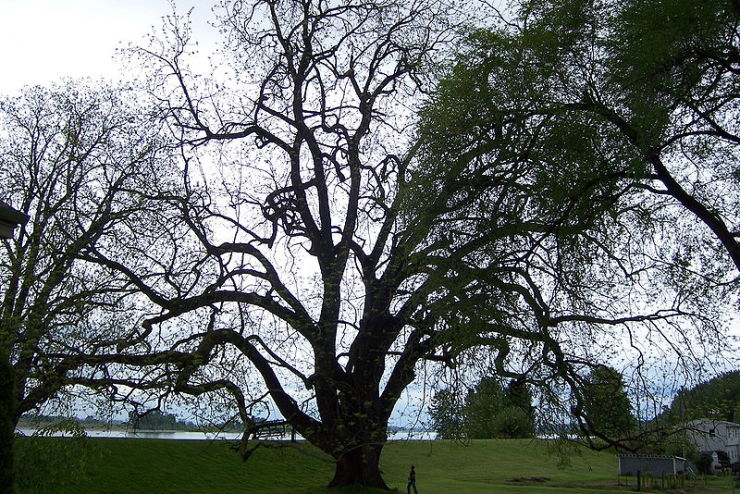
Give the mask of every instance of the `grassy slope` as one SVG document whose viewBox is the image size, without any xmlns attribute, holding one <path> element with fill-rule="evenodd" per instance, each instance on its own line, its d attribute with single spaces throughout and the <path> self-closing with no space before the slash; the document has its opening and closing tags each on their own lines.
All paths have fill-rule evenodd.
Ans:
<svg viewBox="0 0 740 494">
<path fill-rule="evenodd" d="M 188 493 L 311 494 L 337 493 L 323 488 L 331 477 L 334 468 L 328 459 L 306 444 L 288 448 L 260 449 L 246 463 L 242 463 L 226 442 L 183 441 L 121 439 L 88 439 L 96 452 L 89 462 L 87 478 L 67 486 L 57 485 L 50 491 L 61 494 L 184 494 Z M 419 493 L 424 494 L 467 494 L 488 493 L 549 494 L 624 493 L 625 489 L 616 489 L 616 460 L 613 454 L 586 451 L 572 457 L 570 467 L 559 468 L 557 458 L 550 454 L 541 442 L 522 440 L 475 441 L 468 447 L 444 441 L 430 442 L 391 442 L 385 449 L 382 461 L 383 475 L 390 486 L 405 492 L 405 480 L 410 464 L 416 464 Z M 547 482 L 511 482 L 517 477 L 549 477 Z M 359 494 L 361 490 L 349 489 L 345 493 Z M 711 492 L 732 492 L 730 488 Z M 729 480 L 724 480 L 724 485 L 729 487 Z"/>
<path fill-rule="evenodd" d="M 589 451 L 572 458 L 571 466 L 559 469 L 557 458 L 549 452 L 542 442 L 523 440 L 492 440 L 474 442 L 468 446 L 442 441 L 417 444 L 390 444 L 385 453 L 383 465 L 387 480 L 395 486 L 402 487 L 406 471 L 411 463 L 416 465 L 419 486 L 429 485 L 435 493 L 522 492 L 533 493 L 542 491 L 553 492 L 552 484 L 580 480 L 603 480 L 615 471 L 615 457 L 610 454 L 597 454 Z M 536 483 L 526 483 L 526 489 L 522 490 L 523 484 L 511 480 L 524 477 L 548 477 L 550 487 Z"/>
</svg>

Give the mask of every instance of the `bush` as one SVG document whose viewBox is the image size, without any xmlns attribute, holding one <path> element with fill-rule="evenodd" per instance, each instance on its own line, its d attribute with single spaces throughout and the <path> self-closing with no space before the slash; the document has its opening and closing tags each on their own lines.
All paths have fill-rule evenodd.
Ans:
<svg viewBox="0 0 740 494">
<path fill-rule="evenodd" d="M 89 440 L 83 427 L 74 421 L 68 420 L 38 429 L 31 437 L 17 437 L 14 443 L 16 467 L 16 482 L 19 493 L 50 494 L 56 492 L 60 485 L 69 485 L 77 483 L 85 476 L 85 468 L 95 450 Z M 52 437 L 63 433 L 64 437 Z"/>
<path fill-rule="evenodd" d="M 493 419 L 492 429 L 496 437 L 509 438 L 527 438 L 534 436 L 534 425 L 531 419 L 523 408 L 513 406 L 509 406 L 501 410 Z"/>
<path fill-rule="evenodd" d="M 696 466 L 699 474 L 705 474 L 703 475 L 711 474 L 712 458 L 711 453 L 701 453 L 697 461 L 696 462 Z"/>
</svg>

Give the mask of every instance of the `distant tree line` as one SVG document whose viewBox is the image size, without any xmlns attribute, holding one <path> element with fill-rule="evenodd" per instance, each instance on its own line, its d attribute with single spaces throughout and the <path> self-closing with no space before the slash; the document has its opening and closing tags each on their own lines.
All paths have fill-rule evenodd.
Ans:
<svg viewBox="0 0 740 494">
<path fill-rule="evenodd" d="M 137 429 L 156 430 L 201 431 L 205 428 L 216 429 L 226 432 L 244 432 L 244 425 L 238 418 L 222 424 L 215 424 L 205 427 L 193 421 L 181 419 L 172 413 L 163 412 L 159 410 L 153 410 L 147 413 L 139 413 L 133 410 L 128 412 L 128 416 L 126 420 L 117 419 L 109 420 L 89 415 L 83 419 L 77 418 L 72 418 L 62 415 L 24 414 L 19 421 L 19 425 L 23 426 L 32 427 L 58 424 L 72 420 L 84 426 L 129 426 Z M 256 418 L 253 420 L 258 423 L 264 419 Z"/>
<path fill-rule="evenodd" d="M 205 429 L 214 429 L 225 432 L 243 432 L 246 426 L 237 418 L 221 424 L 214 424 L 205 427 L 194 422 L 190 421 L 181 420 L 174 414 L 165 412 L 156 409 L 141 413 L 133 410 L 129 412 L 127 425 L 136 429 L 157 430 L 173 430 L 202 431 Z M 265 420 L 260 418 L 255 418 L 254 421 L 259 422 Z"/>
<path fill-rule="evenodd" d="M 138 429 L 169 430 L 175 430 L 178 425 L 188 425 L 178 421 L 176 415 L 158 410 L 153 410 L 140 414 L 133 410 L 129 412 L 128 419 L 128 425 Z"/>
<path fill-rule="evenodd" d="M 55 415 L 35 414 L 29 413 L 21 416 L 18 422 L 22 426 L 33 426 L 58 424 L 70 420 L 69 417 L 62 415 Z M 87 416 L 86 418 L 79 421 L 82 424 L 98 424 L 103 425 L 109 422 L 92 416 Z M 121 420 L 110 422 L 120 424 L 124 422 Z"/>
<path fill-rule="evenodd" d="M 740 370 L 725 373 L 689 389 L 684 388 L 680 389 L 672 403 L 664 412 L 663 418 L 672 423 L 681 423 L 696 419 L 707 418 L 732 422 L 740 422 Z"/>
<path fill-rule="evenodd" d="M 494 377 L 482 377 L 476 386 L 467 390 L 465 395 L 448 388 L 440 390 L 432 399 L 430 409 L 432 427 L 439 439 L 450 439 L 523 438 L 532 437 L 538 432 L 532 395 L 528 387 L 522 381 L 512 380 L 504 382 Z M 580 418 L 576 423 L 563 425 L 557 429 L 556 434 L 579 434 L 586 437 L 609 437 L 626 438 L 636 432 L 637 425 L 626 390 L 622 374 L 609 366 L 597 366 L 583 377 L 583 384 L 580 389 L 581 396 L 572 399 L 581 408 L 573 415 Z"/>
</svg>

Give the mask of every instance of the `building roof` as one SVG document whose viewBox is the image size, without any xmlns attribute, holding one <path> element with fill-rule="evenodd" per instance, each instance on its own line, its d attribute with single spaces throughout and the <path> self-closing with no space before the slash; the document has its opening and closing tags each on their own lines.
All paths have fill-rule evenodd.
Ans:
<svg viewBox="0 0 740 494">
<path fill-rule="evenodd" d="M 14 228 L 20 224 L 25 224 L 29 218 L 26 214 L 16 210 L 4 202 L 0 200 L 0 238 L 8 238 L 12 237 Z"/>
<path fill-rule="evenodd" d="M 630 458 L 653 459 L 675 459 L 685 461 L 687 461 L 686 458 L 676 456 L 666 455 L 651 455 L 629 454 L 618 454 L 617 456 L 621 458 Z"/>
<path fill-rule="evenodd" d="M 701 418 L 699 419 L 695 419 L 688 422 L 687 425 L 708 424 L 714 424 L 712 425 L 722 424 L 733 427 L 740 427 L 740 424 L 733 422 L 715 419 L 705 418 Z"/>
</svg>

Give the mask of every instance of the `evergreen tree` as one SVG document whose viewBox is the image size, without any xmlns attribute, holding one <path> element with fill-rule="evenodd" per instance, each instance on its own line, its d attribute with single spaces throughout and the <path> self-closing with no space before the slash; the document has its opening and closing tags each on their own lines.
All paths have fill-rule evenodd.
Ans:
<svg viewBox="0 0 740 494">
<path fill-rule="evenodd" d="M 463 408 L 457 395 L 452 391 L 448 389 L 443 389 L 435 394 L 432 400 L 430 408 L 430 415 L 433 429 L 437 434 L 437 438 L 442 439 L 456 439 L 462 437 L 463 427 Z"/>
<path fill-rule="evenodd" d="M 631 404 L 625 388 L 622 376 L 617 370 L 606 366 L 600 366 L 593 369 L 587 378 L 585 386 L 582 388 L 583 408 L 585 420 L 583 424 L 588 432 L 609 437 L 620 438 L 627 437 L 635 428 L 636 422 L 631 410 Z"/>
</svg>

